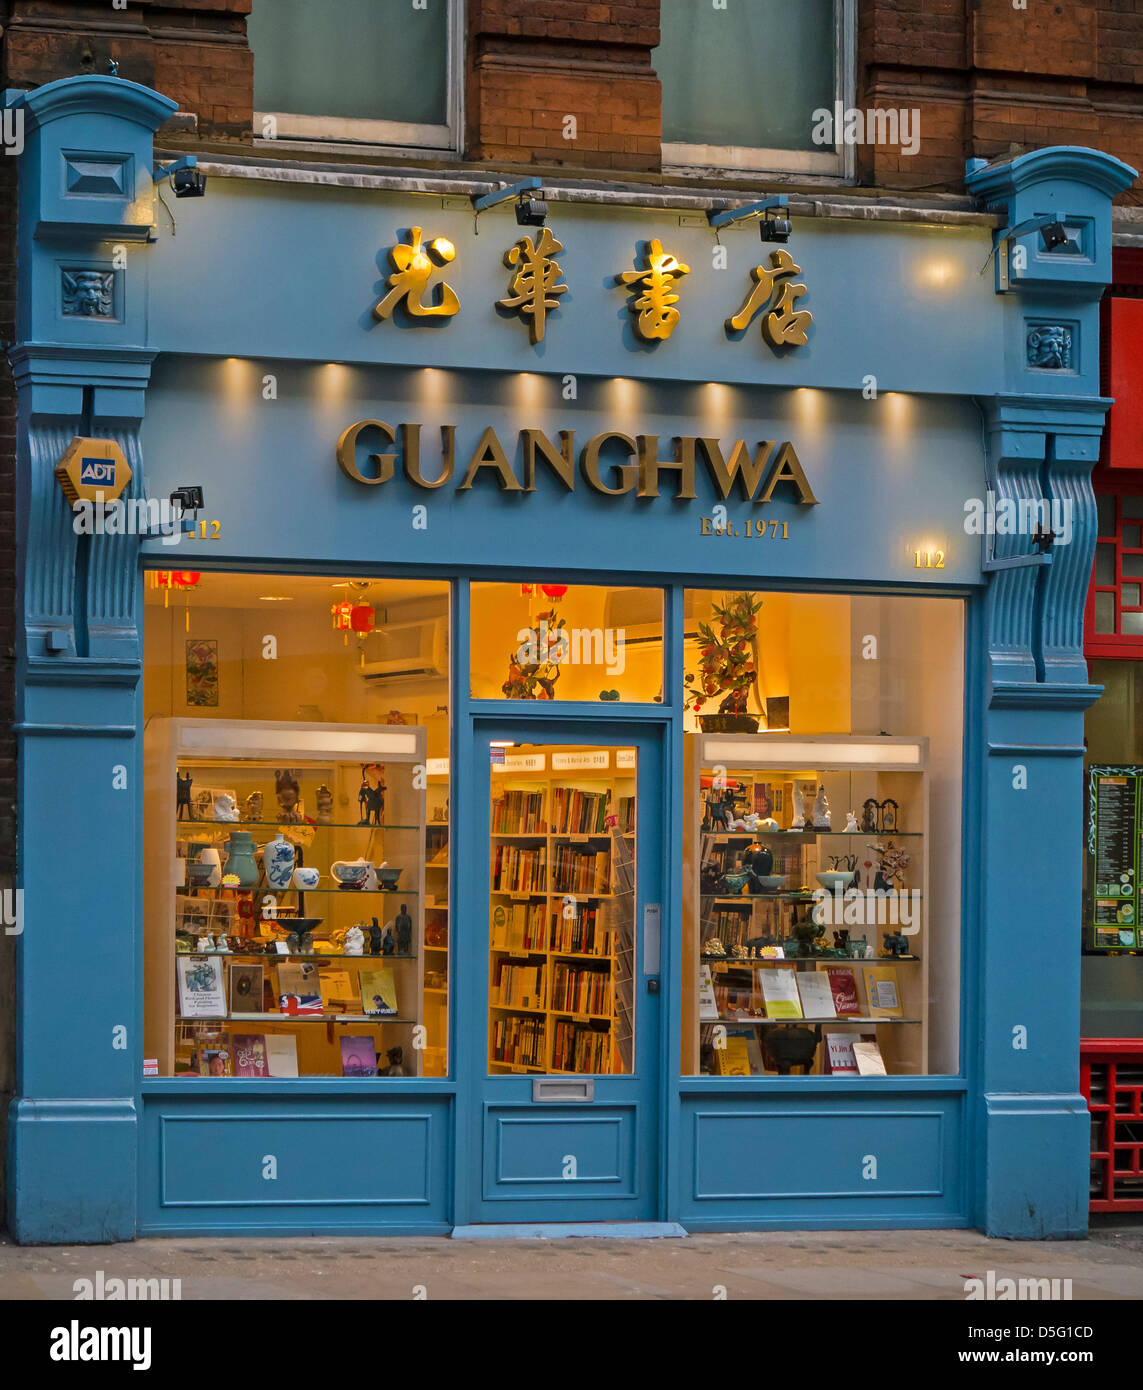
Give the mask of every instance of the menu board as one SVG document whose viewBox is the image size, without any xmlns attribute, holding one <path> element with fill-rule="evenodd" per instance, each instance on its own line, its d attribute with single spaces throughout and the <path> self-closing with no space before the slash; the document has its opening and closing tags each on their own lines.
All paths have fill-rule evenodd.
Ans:
<svg viewBox="0 0 1143 1390">
<path fill-rule="evenodd" d="M 1143 947 L 1139 926 L 1140 895 L 1139 868 L 1141 790 L 1143 786 L 1143 766 L 1095 766 L 1090 768 L 1088 845 L 1092 876 L 1092 946 L 1099 949 L 1137 949 Z"/>
</svg>

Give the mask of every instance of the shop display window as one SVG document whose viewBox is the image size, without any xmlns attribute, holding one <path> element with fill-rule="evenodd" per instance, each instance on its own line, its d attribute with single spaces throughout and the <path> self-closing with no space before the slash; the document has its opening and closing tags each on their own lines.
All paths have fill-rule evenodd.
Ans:
<svg viewBox="0 0 1143 1390">
<path fill-rule="evenodd" d="M 961 774 L 964 683 L 962 605 L 958 600 L 693 591 L 686 596 L 686 714 L 683 879 L 683 1074 L 729 1076 L 947 1074 L 958 1070 Z"/>
<path fill-rule="evenodd" d="M 145 579 L 145 1052 L 148 1075 L 248 1078 L 446 1075 L 449 967 L 448 584 L 407 581 L 153 571 Z"/>
<path fill-rule="evenodd" d="M 661 590 L 539 582 L 519 583 L 479 582 L 471 584 L 471 690 L 473 698 L 599 702 L 655 702 L 663 700 L 663 596 Z"/>
</svg>

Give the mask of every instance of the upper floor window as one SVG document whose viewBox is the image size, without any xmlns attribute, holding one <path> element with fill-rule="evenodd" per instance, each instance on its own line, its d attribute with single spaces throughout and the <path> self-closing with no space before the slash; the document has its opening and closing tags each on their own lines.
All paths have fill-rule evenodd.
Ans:
<svg viewBox="0 0 1143 1390">
<path fill-rule="evenodd" d="M 662 86 L 663 165 L 835 174 L 846 172 L 834 120 L 835 102 L 848 106 L 853 0 L 729 0 L 723 9 L 702 0 L 661 0 L 661 44 L 654 57 Z"/>
<path fill-rule="evenodd" d="M 455 148 L 458 128 L 459 0 L 426 0 L 416 6 L 406 0 L 254 0 L 247 28 L 254 57 L 255 136 L 324 142 L 339 141 L 439 149 Z"/>
<path fill-rule="evenodd" d="M 1093 579 L 1089 592 L 1086 646 L 1090 655 L 1137 655 L 1143 644 L 1143 496 L 1120 493 L 1104 493 L 1097 496 L 1099 524 Z"/>
</svg>

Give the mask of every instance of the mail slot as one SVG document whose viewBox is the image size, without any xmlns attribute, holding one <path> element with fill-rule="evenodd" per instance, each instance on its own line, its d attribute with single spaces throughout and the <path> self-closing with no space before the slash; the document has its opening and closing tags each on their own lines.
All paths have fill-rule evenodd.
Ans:
<svg viewBox="0 0 1143 1390">
<path fill-rule="evenodd" d="M 590 1077 L 573 1079 L 555 1078 L 534 1078 L 532 1085 L 532 1101 L 537 1102 L 592 1102 L 594 1098 L 594 1079 Z"/>
</svg>

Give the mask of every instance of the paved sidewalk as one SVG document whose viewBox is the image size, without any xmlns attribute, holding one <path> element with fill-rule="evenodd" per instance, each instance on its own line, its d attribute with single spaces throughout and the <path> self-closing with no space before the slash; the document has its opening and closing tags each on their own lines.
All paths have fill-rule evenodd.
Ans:
<svg viewBox="0 0 1143 1390">
<path fill-rule="evenodd" d="M 701 1235 L 678 1239 L 451 1240 L 446 1238 L 163 1238 L 110 1246 L 20 1247 L 0 1238 L 0 1301 L 74 1299 L 77 1279 L 166 1278 L 181 1280 L 182 1299 L 259 1300 L 344 1298 L 377 1300 L 428 1299 L 562 1300 L 713 1299 L 724 1289 L 727 1299 L 964 1300 L 966 1279 L 974 1277 L 1071 1279 L 1073 1299 L 1143 1299 L 1143 1226 L 1100 1229 L 1084 1242 L 1025 1242 L 991 1240 L 973 1232 L 813 1232 Z"/>
</svg>

